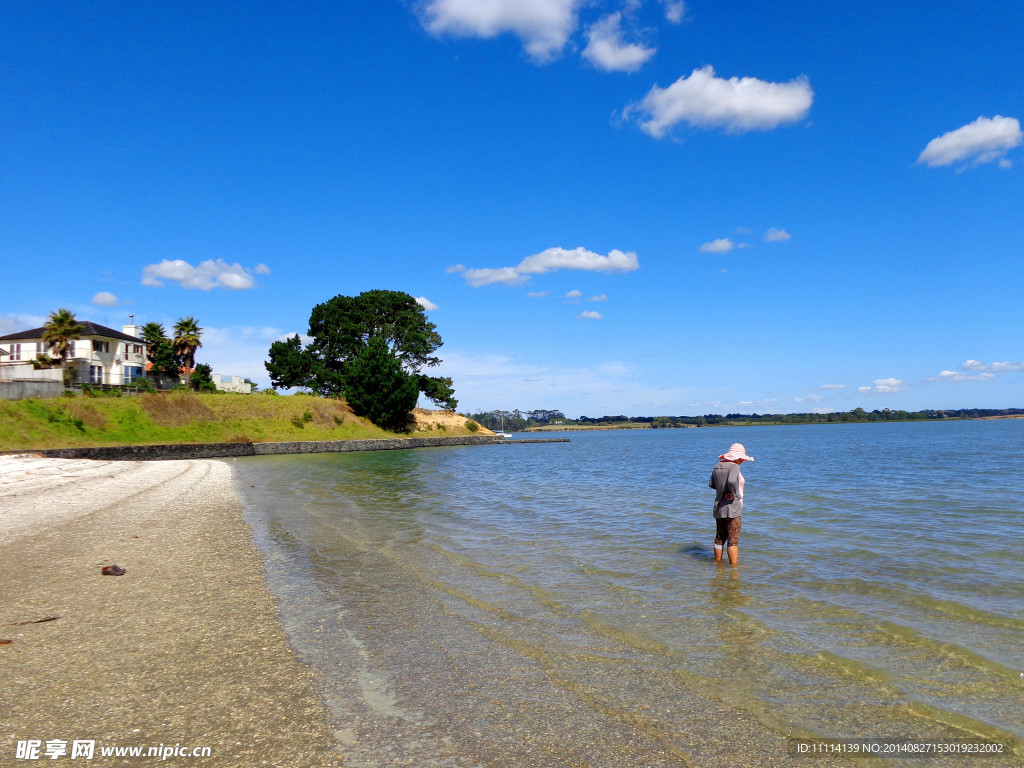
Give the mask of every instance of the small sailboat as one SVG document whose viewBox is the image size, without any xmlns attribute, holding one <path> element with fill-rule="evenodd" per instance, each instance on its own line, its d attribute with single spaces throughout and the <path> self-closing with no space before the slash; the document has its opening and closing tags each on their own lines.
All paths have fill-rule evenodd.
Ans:
<svg viewBox="0 0 1024 768">
<path fill-rule="evenodd" d="M 504 417 L 502 411 L 501 418 L 501 429 L 494 433 L 496 437 L 504 438 L 508 438 L 512 436 L 511 434 L 504 431 Z"/>
</svg>

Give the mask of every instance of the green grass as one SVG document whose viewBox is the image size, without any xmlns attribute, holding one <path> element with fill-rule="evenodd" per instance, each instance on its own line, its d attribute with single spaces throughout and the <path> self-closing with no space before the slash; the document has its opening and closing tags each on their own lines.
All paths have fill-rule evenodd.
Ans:
<svg viewBox="0 0 1024 768">
<path fill-rule="evenodd" d="M 370 439 L 395 436 L 354 415 L 343 400 L 298 396 L 271 396 L 171 392 L 146 394 L 135 397 L 80 397 L 40 400 L 0 401 L 0 450 L 16 450 L 117 445 Z"/>
</svg>

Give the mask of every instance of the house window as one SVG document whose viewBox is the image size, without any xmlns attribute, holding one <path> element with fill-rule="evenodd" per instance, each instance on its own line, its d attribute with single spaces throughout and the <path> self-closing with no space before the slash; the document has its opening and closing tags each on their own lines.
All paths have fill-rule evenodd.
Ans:
<svg viewBox="0 0 1024 768">
<path fill-rule="evenodd" d="M 11 344 L 11 360 L 21 360 L 21 344 Z"/>
<path fill-rule="evenodd" d="M 93 352 L 98 352 L 109 353 L 109 342 L 105 341 L 97 340 L 92 340 Z"/>
<path fill-rule="evenodd" d="M 123 370 L 123 384 L 130 384 L 143 375 L 143 369 L 138 366 L 125 366 Z"/>
<path fill-rule="evenodd" d="M 47 352 L 46 346 L 44 342 L 36 342 L 36 351 L 37 355 L 44 354 Z"/>
<path fill-rule="evenodd" d="M 103 366 L 90 366 L 90 384 L 103 384 Z"/>
</svg>

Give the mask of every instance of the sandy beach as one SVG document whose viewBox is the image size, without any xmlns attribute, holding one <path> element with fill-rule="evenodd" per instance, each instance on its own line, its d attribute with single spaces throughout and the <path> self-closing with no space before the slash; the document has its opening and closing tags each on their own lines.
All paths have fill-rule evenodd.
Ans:
<svg viewBox="0 0 1024 768">
<path fill-rule="evenodd" d="M 313 688 L 311 675 L 287 644 L 234 490 L 231 464 L 217 460 L 114 462 L 0 456 L 0 638 L 0 670 L 0 765 L 34 764 L 17 759 L 18 742 L 38 741 L 39 759 L 54 765 L 82 765 L 325 766 L 339 764 L 323 704 Z M 73 741 L 94 742 L 92 759 L 72 758 Z M 142 756 L 101 756 L 101 749 L 142 747 Z M 169 759 L 147 755 L 149 747 L 178 750 Z M 113 564 L 126 569 L 122 576 L 103 575 L 102 568 Z M 53 761 L 45 758 L 49 748 L 67 750 Z M 209 747 L 208 757 L 181 755 Z"/>
</svg>

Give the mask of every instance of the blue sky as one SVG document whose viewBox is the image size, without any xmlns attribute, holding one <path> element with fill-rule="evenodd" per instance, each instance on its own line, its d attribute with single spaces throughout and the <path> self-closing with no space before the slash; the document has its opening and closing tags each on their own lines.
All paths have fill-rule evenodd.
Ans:
<svg viewBox="0 0 1024 768">
<path fill-rule="evenodd" d="M 1015 0 L 978 3 L 678 2 L 674 0 L 439 0 L 301 4 L 255 0 L 248 3 L 8 2 L 0 12 L 0 260 L 4 283 L 0 333 L 34 327 L 59 306 L 111 327 L 194 315 L 205 329 L 199 362 L 268 384 L 263 362 L 271 341 L 306 330 L 311 307 L 334 296 L 379 288 L 405 291 L 421 299 L 445 341 L 441 374 L 453 376 L 461 410 L 558 408 L 568 415 L 661 415 L 896 408 L 1022 407 L 1024 370 L 1020 315 L 1024 234 L 1024 6 Z"/>
</svg>

